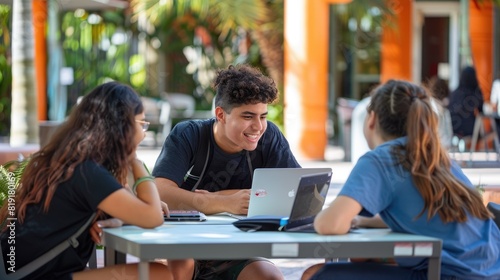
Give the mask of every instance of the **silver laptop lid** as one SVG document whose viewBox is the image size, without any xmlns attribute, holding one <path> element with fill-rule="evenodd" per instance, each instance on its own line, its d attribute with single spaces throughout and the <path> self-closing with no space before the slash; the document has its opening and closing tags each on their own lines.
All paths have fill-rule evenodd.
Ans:
<svg viewBox="0 0 500 280">
<path fill-rule="evenodd" d="M 255 169 L 252 182 L 250 202 L 249 203 L 248 217 L 260 215 L 290 216 L 297 189 L 302 176 L 306 175 L 322 173 L 331 173 L 332 168 L 262 168 Z"/>
</svg>

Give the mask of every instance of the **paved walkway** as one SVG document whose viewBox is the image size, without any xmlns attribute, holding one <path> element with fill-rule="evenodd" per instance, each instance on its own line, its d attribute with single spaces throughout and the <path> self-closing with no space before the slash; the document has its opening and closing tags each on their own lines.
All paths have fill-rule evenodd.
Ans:
<svg viewBox="0 0 500 280">
<path fill-rule="evenodd" d="M 473 161 L 469 161 L 471 155 L 468 153 L 453 155 L 451 156 L 461 163 L 464 172 L 469 178 L 473 184 L 483 184 L 500 185 L 500 161 L 496 161 L 494 153 L 475 152 L 472 156 Z M 353 166 L 353 163 L 343 161 L 344 154 L 342 148 L 337 146 L 328 146 L 325 153 L 325 160 L 321 161 L 298 160 L 303 167 L 329 167 L 333 169 L 332 183 L 343 184 L 346 180 Z M 161 150 L 161 147 L 153 148 L 146 146 L 141 146 L 138 151 L 138 157 L 146 163 L 146 165 L 152 169 Z"/>
<path fill-rule="evenodd" d="M 320 262 L 324 262 L 324 259 L 272 259 L 272 261 L 282 272 L 286 280 L 299 280 L 304 270 L 310 266 Z M 103 250 L 97 250 L 97 261 L 98 267 L 103 267 Z M 134 263 L 140 261 L 136 258 L 131 256 L 127 256 L 127 262 Z"/>
</svg>

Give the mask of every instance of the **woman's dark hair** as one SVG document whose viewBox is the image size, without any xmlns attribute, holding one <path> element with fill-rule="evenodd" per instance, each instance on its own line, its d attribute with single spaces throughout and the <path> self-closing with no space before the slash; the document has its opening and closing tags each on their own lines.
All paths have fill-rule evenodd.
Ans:
<svg viewBox="0 0 500 280">
<path fill-rule="evenodd" d="M 234 108 L 246 104 L 252 104 L 263 103 L 270 104 L 277 100 L 278 96 L 278 91 L 275 83 L 271 78 L 264 76 L 257 68 L 242 64 L 237 66 L 230 65 L 227 69 L 219 70 L 214 81 L 214 89 L 216 90 L 215 105 L 223 108 L 226 112 L 230 112 Z"/>
<path fill-rule="evenodd" d="M 441 145 L 438 130 L 438 120 L 431 103 L 430 95 L 424 88 L 405 81 L 395 80 L 389 80 L 388 82 L 374 89 L 368 111 L 375 112 L 384 139 L 390 139 L 407 136 L 407 145 L 393 148 L 393 154 L 404 167 L 411 172 L 414 182 L 424 201 L 424 209 L 420 212 L 419 216 L 427 210 L 429 219 L 438 213 L 443 222 L 462 222 L 467 221 L 467 212 L 476 217 L 486 219 L 492 216 L 490 212 L 484 206 L 481 196 L 476 190 L 466 186 L 451 173 L 451 163 L 447 152 Z"/>
<path fill-rule="evenodd" d="M 446 81 L 436 76 L 433 76 L 429 81 L 427 86 L 432 93 L 435 98 L 442 101 L 449 97 L 450 92 L 448 84 Z"/>
<path fill-rule="evenodd" d="M 479 86 L 478 79 L 477 81 L 476 71 L 474 67 L 470 66 L 466 66 L 462 71 L 460 77 L 459 84 L 458 88 L 465 88 L 473 90 L 476 90 Z"/>
<path fill-rule="evenodd" d="M 43 199 L 44 210 L 47 211 L 51 200 L 57 187 L 72 176 L 75 167 L 84 161 L 91 160 L 101 165 L 112 173 L 120 183 L 125 184 L 128 170 L 128 158 L 135 148 L 132 140 L 135 134 L 135 116 L 144 110 L 140 98 L 134 90 L 128 86 L 115 82 L 109 82 L 96 87 L 93 91 L 86 95 L 78 105 L 74 107 L 68 118 L 55 133 L 48 144 L 33 155 L 24 172 L 17 190 L 16 198 L 18 219 L 22 222 L 28 205 L 32 203 L 38 203 Z M 0 213 L 0 219 L 5 219 L 7 212 L 5 206 Z"/>
</svg>

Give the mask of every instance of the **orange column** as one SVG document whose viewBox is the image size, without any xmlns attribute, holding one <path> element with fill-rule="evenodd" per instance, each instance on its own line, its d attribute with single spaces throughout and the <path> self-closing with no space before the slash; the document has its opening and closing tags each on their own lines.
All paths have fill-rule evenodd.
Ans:
<svg viewBox="0 0 500 280">
<path fill-rule="evenodd" d="M 486 101 L 489 101 L 493 75 L 493 4 L 488 1 L 484 1 L 479 5 L 474 4 L 474 1 L 470 1 L 469 10 L 469 30 L 471 50 L 472 58 L 481 90 Z"/>
<path fill-rule="evenodd" d="M 391 22 L 384 25 L 381 48 L 381 82 L 385 82 L 390 79 L 402 79 L 411 81 L 412 77 L 412 28 L 412 18 L 413 0 L 388 1 L 385 3 L 392 8 L 395 14 L 393 19 L 387 19 Z"/>
<path fill-rule="evenodd" d="M 285 0 L 285 20 L 284 51 L 285 61 L 284 86 L 285 96 L 284 100 L 285 132 L 291 148 L 298 159 L 310 159 L 323 160 L 327 142 L 326 126 L 328 114 L 328 90 L 328 69 L 329 3 L 348 3 L 351 0 Z"/>
<path fill-rule="evenodd" d="M 47 96 L 46 92 L 47 86 L 47 55 L 45 35 L 46 35 L 47 9 L 47 4 L 46 0 L 32 0 L 33 14 L 34 34 L 35 38 L 34 42 L 35 54 L 35 64 L 36 86 L 38 106 L 38 121 L 47 120 Z"/>
</svg>

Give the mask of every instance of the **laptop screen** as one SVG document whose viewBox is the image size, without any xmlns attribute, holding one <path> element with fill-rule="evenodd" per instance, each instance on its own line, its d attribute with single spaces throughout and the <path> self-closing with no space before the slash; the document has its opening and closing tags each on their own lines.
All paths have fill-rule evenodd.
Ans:
<svg viewBox="0 0 500 280">
<path fill-rule="evenodd" d="M 324 204 L 329 187 L 331 178 L 331 172 L 324 173 L 302 176 L 297 191 L 291 213 L 289 218 L 287 227 L 292 227 L 301 224 L 313 222 L 315 216 L 321 211 Z"/>
</svg>

